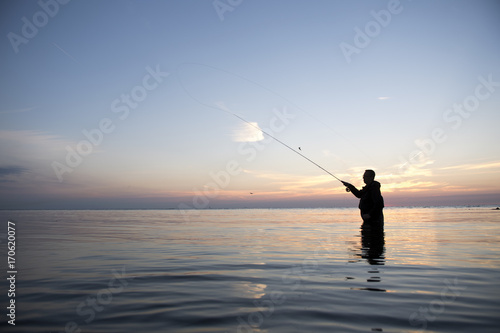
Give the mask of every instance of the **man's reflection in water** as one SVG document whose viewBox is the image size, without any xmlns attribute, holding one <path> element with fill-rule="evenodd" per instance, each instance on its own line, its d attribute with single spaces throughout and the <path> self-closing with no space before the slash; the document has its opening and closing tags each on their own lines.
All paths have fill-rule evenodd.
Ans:
<svg viewBox="0 0 500 333">
<path fill-rule="evenodd" d="M 363 223 L 361 227 L 361 257 L 367 260 L 370 265 L 385 265 L 385 236 L 383 223 L 375 225 L 371 224 Z"/>
<path fill-rule="evenodd" d="M 351 286 L 350 289 L 357 290 L 362 290 L 378 292 L 386 292 L 387 290 L 379 287 L 378 283 L 382 282 L 382 276 L 378 266 L 385 265 L 385 238 L 383 220 L 380 220 L 381 223 L 363 223 L 360 230 L 361 242 L 357 240 L 352 242 L 351 252 L 356 258 L 356 260 L 350 260 L 349 263 L 358 263 L 365 260 L 370 266 L 366 272 L 369 274 L 366 280 L 367 284 L 363 284 L 356 286 Z M 357 282 L 360 277 L 352 276 L 346 276 L 346 280 L 352 280 Z M 362 275 L 362 279 L 366 276 L 364 272 Z M 355 272 L 360 273 L 356 269 Z"/>
</svg>

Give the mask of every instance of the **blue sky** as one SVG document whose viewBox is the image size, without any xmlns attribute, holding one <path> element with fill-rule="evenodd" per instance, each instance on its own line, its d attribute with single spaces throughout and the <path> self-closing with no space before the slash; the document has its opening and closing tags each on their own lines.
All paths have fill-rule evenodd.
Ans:
<svg viewBox="0 0 500 333">
<path fill-rule="evenodd" d="M 134 208 L 312 206 L 355 205 L 355 199 L 345 193 L 339 182 L 280 143 L 271 140 L 257 129 L 269 129 L 272 135 L 346 181 L 362 186 L 361 175 L 365 168 L 375 169 L 389 205 L 420 203 L 461 204 L 500 203 L 500 149 L 498 145 L 500 116 L 500 4 L 496 1 L 86 1 L 2 1 L 1 20 L 0 143 L 0 208 Z M 68 150 L 80 155 L 68 163 Z M 83 132 L 94 133 L 94 144 Z M 256 127 L 234 117 L 235 113 Z"/>
</svg>

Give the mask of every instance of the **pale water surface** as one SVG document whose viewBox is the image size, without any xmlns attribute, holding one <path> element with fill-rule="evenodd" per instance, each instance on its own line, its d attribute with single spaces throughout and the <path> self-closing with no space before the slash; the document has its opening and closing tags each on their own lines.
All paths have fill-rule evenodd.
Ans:
<svg viewBox="0 0 500 333">
<path fill-rule="evenodd" d="M 183 212 L 174 210 L 98 211 L 1 211 L 0 253 L 6 258 L 7 220 L 15 221 L 17 230 L 16 326 L 7 325 L 6 315 L 2 315 L 2 332 L 305 332 L 499 332 L 500 294 L 500 212 L 487 207 L 450 207 L 444 208 L 386 208 L 385 235 L 361 235 L 358 209 L 288 209 L 210 210 Z M 7 282 L 0 289 L 3 310 L 7 304 Z M 6 274 L 7 259 L 3 259 L 2 274 Z"/>
</svg>

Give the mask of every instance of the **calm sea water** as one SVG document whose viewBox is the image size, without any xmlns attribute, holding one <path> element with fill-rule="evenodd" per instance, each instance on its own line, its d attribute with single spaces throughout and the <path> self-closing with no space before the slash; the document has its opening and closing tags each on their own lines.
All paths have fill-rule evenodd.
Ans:
<svg viewBox="0 0 500 333">
<path fill-rule="evenodd" d="M 361 234 L 358 209 L 289 209 L 215 210 L 193 211 L 183 215 L 180 211 L 0 211 L 2 266 L 2 332 L 326 332 L 499 332 L 500 294 L 500 212 L 487 207 L 462 208 L 390 208 L 385 210 L 385 234 Z M 16 326 L 7 324 L 7 225 L 9 219 L 16 223 Z"/>
</svg>

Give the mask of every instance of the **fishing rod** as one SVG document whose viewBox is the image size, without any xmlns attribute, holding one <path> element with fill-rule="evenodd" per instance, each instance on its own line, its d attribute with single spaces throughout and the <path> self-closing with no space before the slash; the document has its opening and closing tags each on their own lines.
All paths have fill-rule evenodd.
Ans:
<svg viewBox="0 0 500 333">
<path fill-rule="evenodd" d="M 344 185 L 344 182 L 335 175 L 309 158 L 298 151 L 294 149 L 287 144 L 277 138 L 269 133 L 268 133 L 252 123 L 248 121 L 239 115 L 231 111 L 225 107 L 220 105 L 216 107 L 203 102 L 196 98 L 187 90 L 179 76 L 177 70 L 176 74 L 182 87 L 186 94 L 190 96 L 194 100 L 201 104 L 214 109 L 218 110 L 223 111 L 237 118 L 268 136 L 279 143 L 292 151 L 308 161 L 313 164 L 317 167 L 333 177 Z M 346 187 L 346 191 L 350 193 L 350 189 Z M 267 88 L 264 89 L 268 90 Z"/>
<path fill-rule="evenodd" d="M 219 108 L 228 114 L 232 115 L 237 118 L 263 133 L 264 134 L 265 134 L 276 141 L 292 151 L 305 159 L 319 168 L 339 181 L 344 185 L 344 182 L 332 173 L 309 158 L 298 151 L 294 149 L 287 144 L 270 134 L 260 128 L 256 125 L 248 121 L 239 115 L 235 113 L 230 111 L 226 108 Z M 346 187 L 346 191 L 350 193 L 350 189 Z"/>
<path fill-rule="evenodd" d="M 327 173 L 339 181 L 344 182 L 332 173 L 313 161 L 309 158 L 298 151 L 294 149 L 287 144 L 272 135 L 261 129 L 261 128 L 246 120 L 240 116 L 227 110 L 223 110 L 225 111 L 236 117 L 251 126 L 270 137 L 276 141 L 302 157 L 319 168 Z"/>
</svg>

